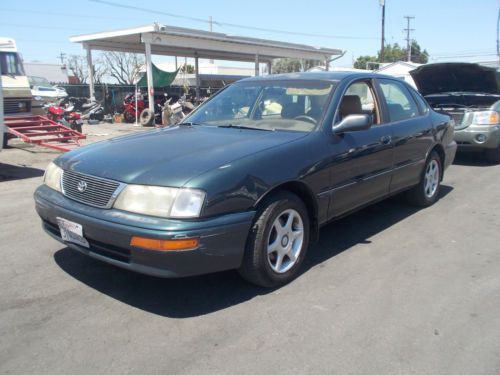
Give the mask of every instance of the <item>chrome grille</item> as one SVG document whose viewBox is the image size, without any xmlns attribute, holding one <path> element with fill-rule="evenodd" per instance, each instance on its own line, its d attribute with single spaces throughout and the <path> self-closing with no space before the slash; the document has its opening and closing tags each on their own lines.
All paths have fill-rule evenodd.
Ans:
<svg viewBox="0 0 500 375">
<path fill-rule="evenodd" d="M 110 208 L 112 205 L 118 194 L 124 185 L 116 181 L 105 179 L 76 172 L 64 170 L 62 178 L 62 190 L 64 195 L 76 201 L 96 207 L 103 208 Z"/>
<path fill-rule="evenodd" d="M 452 117 L 455 122 L 455 126 L 458 127 L 460 127 L 461 126 L 464 115 L 464 112 L 462 111 L 448 111 L 447 113 Z"/>
</svg>

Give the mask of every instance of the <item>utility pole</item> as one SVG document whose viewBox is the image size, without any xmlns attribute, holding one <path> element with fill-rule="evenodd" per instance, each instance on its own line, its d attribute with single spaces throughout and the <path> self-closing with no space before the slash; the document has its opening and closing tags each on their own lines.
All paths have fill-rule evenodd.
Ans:
<svg viewBox="0 0 500 375">
<path fill-rule="evenodd" d="M 411 29 L 410 26 L 410 21 L 416 17 L 412 16 L 405 16 L 403 17 L 407 19 L 407 28 L 403 30 L 407 32 L 406 33 L 407 36 L 405 40 L 407 41 L 407 61 L 410 62 L 411 62 L 411 42 L 410 33 L 415 30 L 413 29 Z"/>
<path fill-rule="evenodd" d="M 66 54 L 61 52 L 57 57 L 61 60 L 61 65 L 64 65 L 64 61 Z"/>
<path fill-rule="evenodd" d="M 209 16 L 209 31 L 212 32 L 213 32 L 213 25 L 212 16 Z M 209 62 L 210 64 L 214 64 L 214 60 L 212 59 L 210 59 Z"/>
<path fill-rule="evenodd" d="M 381 43 L 380 58 L 380 62 L 383 63 L 384 62 L 385 44 L 385 0 L 380 0 L 380 4 L 382 8 L 381 30 Z"/>
</svg>

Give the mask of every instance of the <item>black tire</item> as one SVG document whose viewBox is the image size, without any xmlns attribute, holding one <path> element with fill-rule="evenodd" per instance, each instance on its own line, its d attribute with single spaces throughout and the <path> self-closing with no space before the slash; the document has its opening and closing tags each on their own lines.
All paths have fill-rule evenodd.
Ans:
<svg viewBox="0 0 500 375">
<path fill-rule="evenodd" d="M 82 125 L 80 124 L 76 124 L 75 122 L 74 126 L 74 130 L 75 130 L 80 133 L 82 133 Z"/>
<path fill-rule="evenodd" d="M 440 157 L 436 151 L 432 151 L 426 161 L 424 169 L 422 173 L 421 178 L 419 184 L 414 187 L 406 193 L 406 197 L 409 203 L 418 207 L 426 207 L 430 206 L 435 203 L 439 195 L 440 188 L 440 184 L 442 179 L 443 174 L 442 161 Z M 426 174 L 431 166 L 431 164 L 438 166 L 438 177 L 437 186 L 433 189 L 428 189 L 427 182 Z"/>
<path fill-rule="evenodd" d="M 8 149 L 9 133 L 4 133 L 3 138 L 3 144 L 2 148 L 6 149 L 7 147 Z"/>
<path fill-rule="evenodd" d="M 155 117 L 154 112 L 148 109 L 144 109 L 141 113 L 139 117 L 140 124 L 145 127 L 148 126 L 153 126 L 155 119 Z"/>
<path fill-rule="evenodd" d="M 492 149 L 486 150 L 485 154 L 488 161 L 492 162 L 493 163 L 500 163 L 500 146 L 495 149 Z"/>
<path fill-rule="evenodd" d="M 130 112 L 124 112 L 124 119 L 126 123 L 134 123 L 135 121 L 135 116 Z"/>
<path fill-rule="evenodd" d="M 242 277 L 248 281 L 259 286 L 270 288 L 281 286 L 291 281 L 296 277 L 307 251 L 309 244 L 310 222 L 307 209 L 302 201 L 294 194 L 287 192 L 280 192 L 270 197 L 263 202 L 257 212 L 256 217 L 248 238 L 242 263 L 239 272 Z M 288 211 L 301 217 L 303 230 L 302 243 L 298 242 L 295 261 L 290 258 L 288 254 L 283 256 L 284 272 L 277 272 L 272 267 L 272 254 L 268 256 L 268 247 L 273 235 L 276 236 L 274 242 L 284 243 L 284 236 L 279 240 L 278 235 L 272 227 L 279 218 L 284 218 Z M 286 244 L 293 248 L 296 240 L 290 240 L 287 235 Z M 300 220 L 294 218 L 292 225 L 298 225 L 300 229 Z M 286 270 L 287 265 L 286 260 L 290 269 Z M 274 256 L 277 257 L 278 253 Z"/>
</svg>

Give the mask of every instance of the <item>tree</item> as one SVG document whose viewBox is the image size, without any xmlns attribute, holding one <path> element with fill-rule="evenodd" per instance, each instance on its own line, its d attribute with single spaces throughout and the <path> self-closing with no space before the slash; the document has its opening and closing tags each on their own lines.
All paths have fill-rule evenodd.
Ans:
<svg viewBox="0 0 500 375">
<path fill-rule="evenodd" d="M 194 74 L 195 72 L 195 67 L 193 65 L 189 64 L 185 64 L 181 66 L 180 70 L 182 73 L 189 74 Z"/>
<path fill-rule="evenodd" d="M 406 50 L 401 48 L 398 43 L 394 43 L 393 45 L 387 44 L 384 49 L 384 53 L 383 62 L 391 62 L 402 61 L 406 59 Z M 378 51 L 377 56 L 378 61 L 382 61 L 380 51 Z"/>
<path fill-rule="evenodd" d="M 277 59 L 273 61 L 272 72 L 277 74 L 282 73 L 287 73 L 305 71 L 321 64 L 321 62 L 317 60 L 303 60 L 304 63 L 302 64 L 301 60 L 294 58 L 280 58 L 282 59 Z"/>
<path fill-rule="evenodd" d="M 106 52 L 102 54 L 103 61 L 106 68 L 106 73 L 117 80 L 119 84 L 130 85 L 134 85 L 141 68 L 144 64 L 144 56 L 132 53 L 116 52 L 112 51 L 110 52 Z"/>
<path fill-rule="evenodd" d="M 85 84 L 88 80 L 88 70 L 87 61 L 85 56 L 75 55 L 71 55 L 68 57 L 67 64 L 68 68 L 77 79 L 79 83 Z M 101 57 L 93 59 L 93 69 L 94 83 L 98 84 L 102 83 L 102 78 L 106 75 L 107 71 L 106 67 Z"/>
<path fill-rule="evenodd" d="M 71 55 L 68 57 L 67 64 L 69 69 L 76 78 L 77 78 L 78 82 L 83 84 L 87 82 L 88 75 L 86 58 L 83 56 L 75 55 Z"/>
<path fill-rule="evenodd" d="M 422 52 L 420 45 L 415 41 L 412 41 L 411 46 L 411 60 L 412 62 L 424 64 L 428 62 L 429 56 L 429 54 L 425 48 Z"/>
<path fill-rule="evenodd" d="M 378 66 L 377 60 L 378 62 L 378 60 L 376 56 L 371 56 L 365 55 L 367 56 L 362 56 L 358 57 L 356 61 L 354 63 L 354 68 L 359 69 L 375 70 Z M 376 63 L 374 64 L 369 64 L 371 63 Z"/>
<path fill-rule="evenodd" d="M 399 61 L 406 61 L 407 57 L 407 49 L 402 47 L 397 43 L 391 44 L 393 45 L 387 44 L 384 48 L 384 56 L 383 61 L 387 63 Z M 377 64 L 367 64 L 367 62 L 378 62 L 382 61 L 380 51 L 378 51 L 377 56 L 362 56 L 358 57 L 354 64 L 354 68 L 361 69 L 377 69 Z M 423 64 L 428 62 L 429 53 L 425 49 L 422 51 L 421 47 L 416 41 L 412 41 L 411 46 L 411 61 L 417 63 Z"/>
<path fill-rule="evenodd" d="M 102 58 L 103 57 L 100 57 L 93 60 L 93 71 L 94 83 L 97 84 L 101 84 L 102 82 L 103 77 L 107 74 L 107 69 Z"/>
</svg>

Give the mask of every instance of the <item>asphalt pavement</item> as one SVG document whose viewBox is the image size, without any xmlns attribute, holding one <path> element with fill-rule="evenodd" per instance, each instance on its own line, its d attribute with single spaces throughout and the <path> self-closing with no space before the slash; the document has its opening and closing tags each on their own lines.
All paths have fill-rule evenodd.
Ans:
<svg viewBox="0 0 500 375">
<path fill-rule="evenodd" d="M 197 277 L 171 280 L 140 275 L 96 261 L 67 248 L 44 233 L 34 209 L 32 194 L 42 180 L 43 168 L 59 153 L 13 142 L 15 147 L 0 152 L 0 374 L 13 374 L 377 374 L 500 374 L 500 166 L 489 164 L 474 156 L 461 156 L 446 172 L 439 201 L 432 207 L 421 210 L 408 206 L 397 196 L 322 228 L 320 242 L 311 247 L 302 274 L 293 283 L 276 290 L 268 291 L 247 284 L 233 271 Z M 93 128 L 89 142 L 124 132 L 142 130 L 120 125 Z"/>
</svg>

